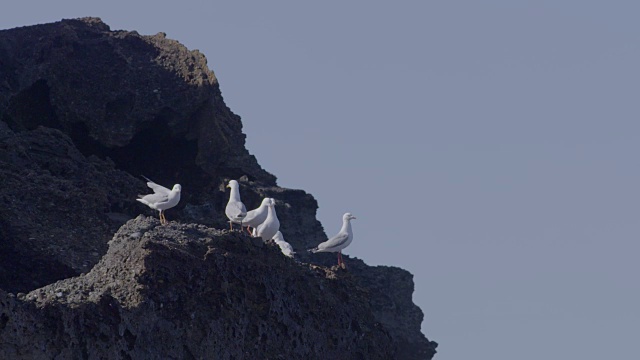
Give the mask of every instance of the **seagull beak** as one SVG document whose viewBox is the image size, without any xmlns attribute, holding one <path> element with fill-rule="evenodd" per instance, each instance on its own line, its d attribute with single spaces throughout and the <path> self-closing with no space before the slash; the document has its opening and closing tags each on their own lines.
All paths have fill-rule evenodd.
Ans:
<svg viewBox="0 0 640 360">
<path fill-rule="evenodd" d="M 358 219 L 354 216 L 350 217 L 353 219 Z"/>
</svg>

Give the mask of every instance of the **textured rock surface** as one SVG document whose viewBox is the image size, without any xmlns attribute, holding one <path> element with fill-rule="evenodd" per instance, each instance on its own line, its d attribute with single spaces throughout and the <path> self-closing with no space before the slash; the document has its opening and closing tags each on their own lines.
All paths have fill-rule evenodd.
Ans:
<svg viewBox="0 0 640 360">
<path fill-rule="evenodd" d="M 245 150 L 240 118 L 229 110 L 224 103 L 214 73 L 207 68 L 205 56 L 196 50 L 190 51 L 176 41 L 165 38 L 163 32 L 153 36 L 140 36 L 137 32 L 113 31 L 99 19 L 88 18 L 14 29 L 0 32 L 0 111 L 4 122 L 17 129 L 32 129 L 39 125 L 59 128 L 72 137 L 81 151 L 110 156 L 129 170 L 159 173 L 173 179 L 196 169 L 187 167 L 193 165 L 213 176 L 218 176 L 221 170 L 236 176 L 244 175 L 274 184 L 275 178 L 260 168 L 255 159 Z M 148 157 L 187 161 L 164 162 L 161 169 L 157 163 L 146 161 Z M 129 158 L 130 149 L 143 153 L 137 158 Z"/>
<path fill-rule="evenodd" d="M 333 311 L 366 324 L 367 334 L 389 346 L 382 353 L 400 359 L 430 359 L 437 346 L 421 334 L 422 311 L 412 302 L 413 275 L 399 268 L 371 267 L 356 259 L 346 259 L 350 271 L 336 274 L 326 267 L 336 265 L 333 254 L 308 254 L 303 250 L 327 239 L 316 217 L 317 201 L 304 191 L 278 188 L 274 176 L 263 170 L 245 148 L 241 122 L 224 104 L 216 80 L 203 55 L 161 35 L 142 36 L 134 32 L 112 31 L 98 19 L 88 18 L 0 31 L 0 288 L 4 290 L 0 320 L 0 344 L 10 343 L 19 358 L 67 356 L 81 358 L 110 349 L 114 358 L 149 358 L 158 354 L 140 349 L 151 349 L 148 330 L 131 325 L 133 320 L 157 319 L 159 331 L 169 331 L 170 324 L 181 324 L 179 340 L 193 337 L 205 342 L 212 331 L 203 321 L 176 320 L 171 313 L 153 306 L 159 297 L 198 292 L 214 295 L 218 292 L 184 282 L 183 264 L 193 261 L 205 268 L 188 270 L 201 277 L 214 276 L 209 271 L 232 274 L 248 288 L 225 290 L 239 300 L 245 293 L 258 294 L 266 284 L 228 262 L 214 263 L 198 260 L 204 248 L 217 248 L 210 241 L 225 243 L 226 257 L 251 262 L 274 255 L 272 249 L 232 246 L 231 237 L 203 227 L 227 228 L 223 210 L 228 195 L 223 184 L 230 178 L 240 179 L 242 198 L 248 208 L 257 207 L 264 195 L 275 198 L 284 236 L 299 254 L 298 260 L 322 266 L 297 265 L 290 261 L 277 268 L 287 280 L 312 278 L 320 284 L 332 284 L 346 306 L 336 302 Z M 174 227 L 157 233 L 143 246 L 126 250 L 144 253 L 135 258 L 142 262 L 113 260 L 130 244 L 118 234 L 108 250 L 107 243 L 122 224 L 141 213 L 156 216 L 155 212 L 134 201 L 136 195 L 147 191 L 141 173 L 164 185 L 183 184 L 183 194 L 179 206 L 166 212 Z M 297 283 L 290 283 L 289 306 L 300 306 L 299 317 L 292 317 L 297 326 L 319 326 L 319 333 L 310 329 L 296 333 L 299 349 L 287 355 L 292 358 L 312 349 L 311 340 L 323 333 L 322 344 L 334 343 L 331 351 L 351 345 L 349 355 L 323 352 L 339 358 L 359 358 L 359 354 L 374 354 L 366 341 L 354 348 L 347 333 L 334 342 L 327 331 L 338 325 L 313 322 L 319 318 L 338 319 L 317 309 L 305 293 L 319 294 Z M 267 332 L 283 333 L 278 321 L 263 316 L 259 330 L 224 316 L 235 314 L 231 311 L 215 313 L 227 327 L 214 329 L 225 333 L 217 339 L 237 358 L 254 358 L 237 354 L 232 342 L 250 352 L 253 348 L 276 349 L 252 337 Z M 187 343 L 166 338 L 162 342 L 176 358 L 206 357 Z M 209 313 L 202 300 L 190 302 L 181 297 L 176 301 L 192 311 Z M 175 286 L 170 289 L 155 287 L 164 275 L 162 268 Z M 144 268 L 152 278 L 126 277 Z M 174 243 L 175 253 L 153 246 Z M 235 306 L 232 311 L 247 311 L 253 315 L 265 313 Z M 23 349 L 31 335 L 39 345 Z M 148 263 L 159 256 L 168 266 Z M 222 345 L 208 344 L 206 349 L 218 351 Z M 9 294 L 30 291 L 28 298 Z M 317 273 L 336 277 L 330 283 Z M 381 333 L 388 333 L 389 344 L 384 342 Z M 269 271 L 261 262 L 255 269 Z M 129 355 L 116 356 L 115 348 Z M 98 340 L 84 338 L 93 333 Z"/>
<path fill-rule="evenodd" d="M 75 148 L 71 139 L 58 130 L 40 127 L 35 130 L 15 133 L 0 121 L 0 197 L 2 203 L 0 213 L 0 288 L 11 291 L 27 291 L 47 284 L 53 281 L 88 271 L 107 250 L 106 242 L 122 223 L 122 211 L 133 213 L 139 208 L 131 195 L 144 190 L 144 185 L 127 173 L 115 169 L 112 162 L 101 160 L 94 156 L 88 159 Z"/>
<path fill-rule="evenodd" d="M 214 353 L 218 359 L 328 359 L 332 358 L 377 359 L 395 359 L 396 348 L 386 330 L 374 319 L 365 293 L 348 273 L 298 263 L 282 255 L 276 246 L 255 243 L 247 236 L 208 228 L 202 225 L 172 223 L 161 227 L 158 220 L 141 216 L 124 225 L 109 244 L 109 251 L 89 273 L 78 277 L 59 281 L 16 298 L 6 294 L 0 294 L 2 324 L 0 358 L 50 359 L 54 353 L 59 358 L 209 359 Z"/>
</svg>

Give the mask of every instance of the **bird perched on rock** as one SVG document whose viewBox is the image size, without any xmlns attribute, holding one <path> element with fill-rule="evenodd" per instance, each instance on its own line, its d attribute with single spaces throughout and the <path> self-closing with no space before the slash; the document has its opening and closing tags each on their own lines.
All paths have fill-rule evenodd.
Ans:
<svg viewBox="0 0 640 360">
<path fill-rule="evenodd" d="M 271 197 L 267 206 L 268 211 L 267 216 L 264 222 L 257 227 L 256 232 L 257 237 L 261 237 L 263 241 L 267 241 L 272 239 L 276 234 L 279 231 L 280 223 L 277 217 L 275 209 L 275 202 Z"/>
<path fill-rule="evenodd" d="M 285 241 L 283 236 L 281 232 L 279 231 L 274 235 L 273 239 L 275 242 L 280 248 L 282 252 L 285 256 L 293 258 L 295 253 L 292 247 L 289 243 Z"/>
<path fill-rule="evenodd" d="M 225 213 L 227 217 L 230 221 L 230 228 L 232 231 L 232 224 L 235 223 L 240 224 L 242 230 L 242 225 L 243 221 L 247 214 L 246 208 L 244 204 L 242 203 L 239 192 L 239 183 L 235 180 L 230 180 L 227 186 L 231 189 L 229 199 L 225 209 Z"/>
<path fill-rule="evenodd" d="M 138 199 L 135 199 L 155 210 L 158 210 L 161 224 L 165 225 L 168 223 L 164 215 L 164 211 L 177 205 L 180 200 L 181 190 L 181 184 L 175 184 L 171 190 L 158 184 L 143 176 L 147 181 L 147 186 L 153 190 L 154 194 L 142 195 L 138 195 Z"/>
<path fill-rule="evenodd" d="M 246 230 L 251 236 L 252 232 L 249 229 L 249 227 L 254 228 L 254 229 L 264 222 L 266 220 L 268 212 L 268 205 L 270 201 L 270 198 L 264 198 L 262 201 L 260 206 L 254 210 L 248 211 L 246 216 L 243 221 L 243 225 L 246 226 Z"/>
<path fill-rule="evenodd" d="M 335 236 L 324 242 L 320 244 L 315 248 L 308 250 L 313 253 L 322 252 L 338 252 L 338 265 L 343 268 L 346 267 L 342 258 L 341 254 L 341 250 L 347 247 L 353 240 L 353 235 L 350 220 L 357 218 L 350 213 L 345 213 L 343 216 L 343 223 L 340 231 Z"/>
</svg>

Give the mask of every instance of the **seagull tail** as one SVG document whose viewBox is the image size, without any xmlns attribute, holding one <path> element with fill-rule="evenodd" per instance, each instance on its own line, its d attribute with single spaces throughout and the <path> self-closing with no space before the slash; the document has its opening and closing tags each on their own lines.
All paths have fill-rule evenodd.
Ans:
<svg viewBox="0 0 640 360">
<path fill-rule="evenodd" d="M 147 176 L 141 175 L 140 176 L 142 177 L 146 180 L 150 182 L 154 182 L 153 181 L 146 177 Z"/>
<path fill-rule="evenodd" d="M 309 252 L 314 253 L 315 253 L 319 250 L 318 247 L 314 247 L 316 248 L 312 248 L 308 249 Z"/>
</svg>

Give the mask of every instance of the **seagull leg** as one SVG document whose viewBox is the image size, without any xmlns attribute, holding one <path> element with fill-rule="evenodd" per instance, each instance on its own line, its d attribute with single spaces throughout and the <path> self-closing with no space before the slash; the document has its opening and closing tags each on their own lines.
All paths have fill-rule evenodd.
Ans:
<svg viewBox="0 0 640 360">
<path fill-rule="evenodd" d="M 234 230 L 232 228 L 232 221 L 229 221 L 230 226 L 230 230 Z"/>
<path fill-rule="evenodd" d="M 250 226 L 246 226 L 246 231 L 250 234 L 248 235 L 252 236 L 252 232 L 249 230 Z"/>
<path fill-rule="evenodd" d="M 337 254 L 339 255 L 340 263 L 339 265 L 344 269 L 346 269 L 346 266 L 343 260 L 341 255 L 341 251 Z"/>
</svg>

